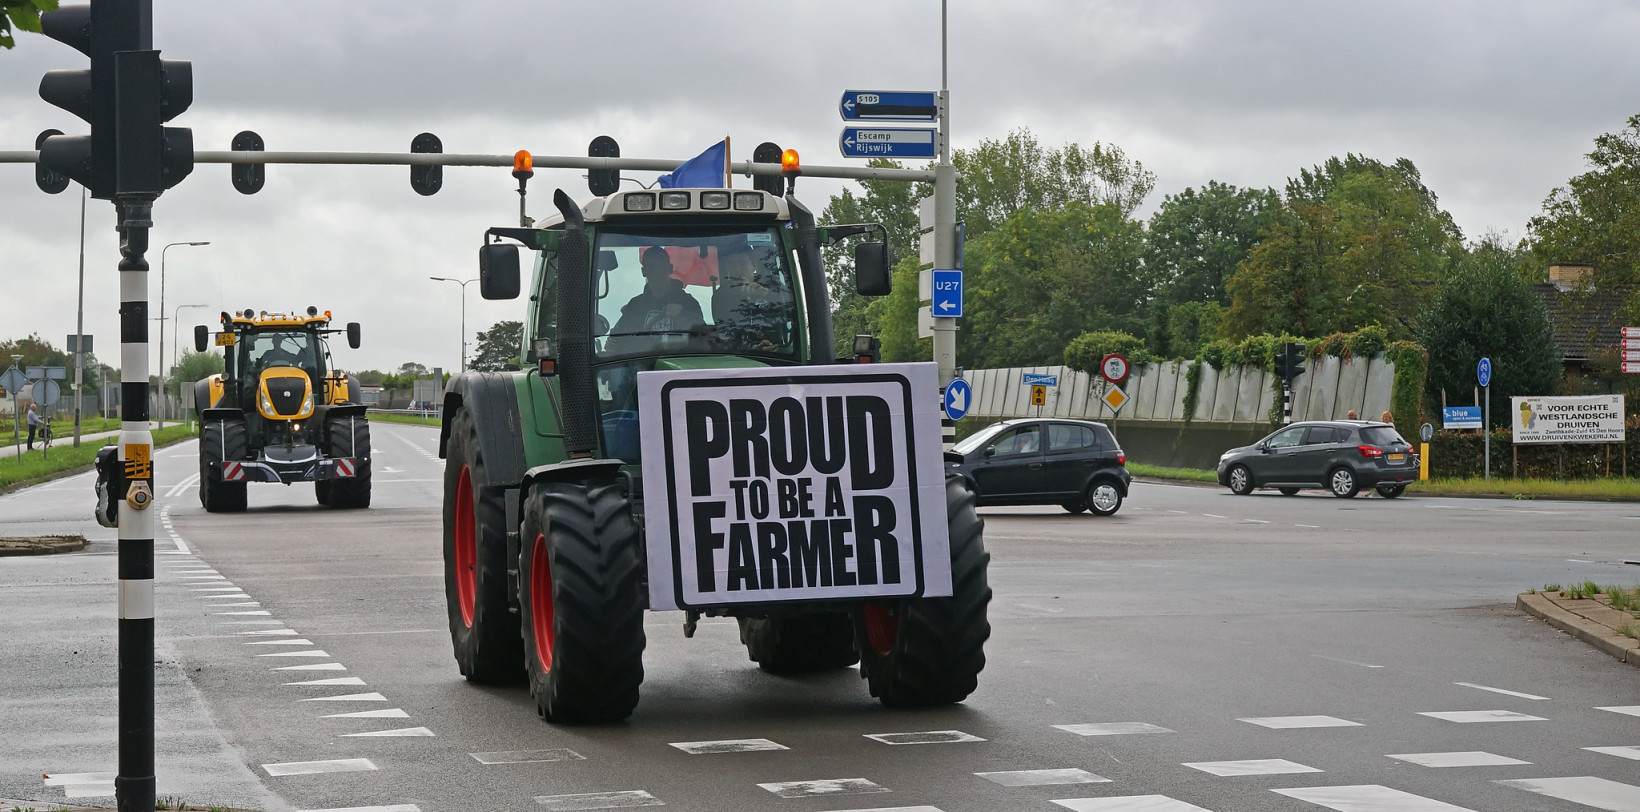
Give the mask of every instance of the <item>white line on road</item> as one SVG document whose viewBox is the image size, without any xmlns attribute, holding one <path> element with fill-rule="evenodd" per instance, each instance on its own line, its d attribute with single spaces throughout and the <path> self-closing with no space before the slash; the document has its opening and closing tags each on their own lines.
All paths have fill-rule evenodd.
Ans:
<svg viewBox="0 0 1640 812">
<path fill-rule="evenodd" d="M 1225 519 L 1229 517 L 1221 515 L 1208 513 L 1203 513 L 1202 516 L 1221 519 Z"/>
<path fill-rule="evenodd" d="M 371 771 L 379 769 L 368 759 L 360 758 L 356 759 L 346 759 L 266 764 L 260 765 L 272 776 L 281 776 L 358 771 Z"/>
<path fill-rule="evenodd" d="M 407 728 L 346 734 L 342 737 L 432 737 L 436 735 L 426 727 Z"/>
<path fill-rule="evenodd" d="M 1321 527 L 1316 525 L 1300 524 L 1294 524 L 1295 527 L 1310 529 L 1321 529 Z"/>
<path fill-rule="evenodd" d="M 1454 682 L 1455 685 L 1477 689 L 1532 700 L 1548 700 L 1549 697 L 1535 695 L 1507 690 L 1466 682 Z"/>
<path fill-rule="evenodd" d="M 1362 662 L 1320 655 L 1316 655 L 1312 654 L 1311 657 L 1368 668 L 1382 668 L 1386 666 L 1369 664 Z"/>
</svg>

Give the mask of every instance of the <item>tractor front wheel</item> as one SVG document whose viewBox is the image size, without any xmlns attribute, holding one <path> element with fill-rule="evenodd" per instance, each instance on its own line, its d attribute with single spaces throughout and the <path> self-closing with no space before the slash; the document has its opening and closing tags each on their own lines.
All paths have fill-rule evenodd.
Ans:
<svg viewBox="0 0 1640 812">
<path fill-rule="evenodd" d="M 369 507 L 371 498 L 370 431 L 368 420 L 363 415 L 347 415 L 329 420 L 327 428 L 329 450 L 333 458 L 353 458 L 354 476 L 334 479 L 321 485 L 321 503 L 337 509 L 361 509 Z"/>
<path fill-rule="evenodd" d="M 244 512 L 247 508 L 246 481 L 224 481 L 223 461 L 242 460 L 246 456 L 248 442 L 247 429 L 243 420 L 219 418 L 205 421 L 201 427 L 199 458 L 200 471 L 198 491 L 201 504 L 208 513 Z"/>
<path fill-rule="evenodd" d="M 611 723 L 628 717 L 636 706 L 643 677 L 642 656 L 646 641 L 643 627 L 644 597 L 641 590 L 640 535 L 628 498 L 617 480 L 605 480 L 588 483 L 544 483 L 531 488 L 524 503 L 520 568 L 522 632 L 530 687 L 540 715 L 552 723 Z"/>
<path fill-rule="evenodd" d="M 888 706 L 923 706 L 961 702 L 977 688 L 977 678 L 985 663 L 983 645 L 991 633 L 986 611 L 992 595 L 987 579 L 988 554 L 983 545 L 983 522 L 975 510 L 975 493 L 960 476 L 947 476 L 946 490 L 953 592 L 952 596 L 865 603 L 855 615 L 856 643 L 861 655 L 861 676 L 867 680 L 871 694 Z"/>
</svg>

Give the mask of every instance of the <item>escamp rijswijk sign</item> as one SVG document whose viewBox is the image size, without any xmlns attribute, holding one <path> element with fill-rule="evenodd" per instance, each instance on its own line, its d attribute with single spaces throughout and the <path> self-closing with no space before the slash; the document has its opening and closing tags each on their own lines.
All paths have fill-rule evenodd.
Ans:
<svg viewBox="0 0 1640 812">
<path fill-rule="evenodd" d="M 1574 397 L 1511 397 L 1511 418 L 1514 444 L 1611 443 L 1624 443 L 1624 396 L 1620 394 Z"/>
</svg>

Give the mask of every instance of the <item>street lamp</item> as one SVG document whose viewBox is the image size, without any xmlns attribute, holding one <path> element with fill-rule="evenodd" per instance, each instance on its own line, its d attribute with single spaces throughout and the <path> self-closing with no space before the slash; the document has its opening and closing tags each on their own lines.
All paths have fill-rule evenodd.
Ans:
<svg viewBox="0 0 1640 812">
<path fill-rule="evenodd" d="M 454 282 L 460 285 L 462 290 L 461 303 L 461 363 L 460 370 L 464 372 L 467 365 L 467 345 L 465 327 L 465 288 L 468 283 L 479 281 L 475 278 L 464 280 L 431 276 L 428 278 L 437 281 L 445 281 Z"/>
<path fill-rule="evenodd" d="M 180 353 L 180 340 L 179 336 L 180 318 L 181 309 L 200 308 L 209 308 L 209 304 L 186 304 L 177 306 L 173 312 L 173 358 L 170 369 L 174 373 Z M 179 408 L 182 400 L 181 383 L 179 380 L 178 400 Z M 163 386 L 165 377 L 162 369 L 161 383 Z"/>
<path fill-rule="evenodd" d="M 159 363 L 161 375 L 161 384 L 163 387 L 164 355 L 164 344 L 163 327 L 165 304 L 164 305 L 166 252 L 171 247 L 179 245 L 196 246 L 210 245 L 210 241 L 184 241 L 170 243 L 164 246 L 161 253 L 161 285 L 159 305 L 160 314 L 159 318 L 161 322 L 160 329 Z M 163 429 L 164 410 L 162 399 L 158 427 Z"/>
</svg>

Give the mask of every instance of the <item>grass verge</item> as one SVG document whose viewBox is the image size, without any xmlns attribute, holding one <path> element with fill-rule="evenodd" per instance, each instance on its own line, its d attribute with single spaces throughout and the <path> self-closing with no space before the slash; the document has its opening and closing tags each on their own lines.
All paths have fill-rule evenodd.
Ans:
<svg viewBox="0 0 1640 812">
<path fill-rule="evenodd" d="M 77 449 L 65 441 L 60 444 L 54 443 L 48 454 L 39 449 L 24 453 L 18 457 L 0 459 L 0 493 L 87 468 L 93 463 L 97 452 L 106 443 L 83 443 Z M 191 438 L 197 433 L 186 424 L 169 426 L 152 434 L 155 447 L 168 445 Z"/>
<path fill-rule="evenodd" d="M 1217 483 L 1217 475 L 1215 471 L 1203 469 L 1185 468 L 1172 468 L 1138 463 L 1128 462 L 1126 466 L 1131 474 L 1138 477 L 1192 481 L 1213 483 Z"/>
<path fill-rule="evenodd" d="M 427 417 L 411 414 L 381 412 L 372 410 L 367 413 L 368 420 L 376 422 L 388 422 L 437 427 L 441 425 L 441 418 L 436 415 Z"/>
<path fill-rule="evenodd" d="M 1640 501 L 1640 479 L 1561 480 L 1493 478 L 1489 481 L 1482 479 L 1441 479 L 1418 482 L 1409 485 L 1408 492 L 1446 495 L 1499 496 L 1520 499 L 1539 498 L 1614 501 Z"/>
</svg>

